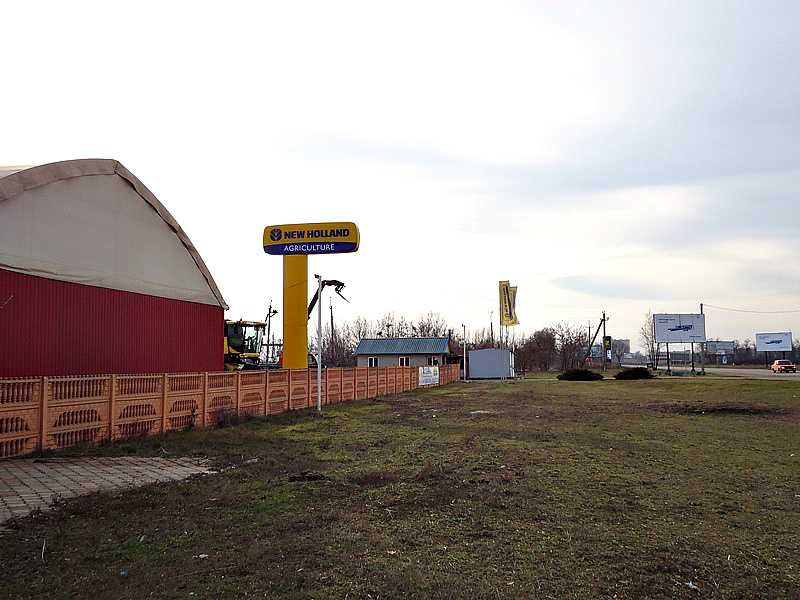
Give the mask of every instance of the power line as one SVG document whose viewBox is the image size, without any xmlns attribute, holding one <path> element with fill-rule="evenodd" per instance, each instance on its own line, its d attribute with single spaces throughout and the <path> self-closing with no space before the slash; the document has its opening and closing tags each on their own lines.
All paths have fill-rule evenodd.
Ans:
<svg viewBox="0 0 800 600">
<path fill-rule="evenodd" d="M 708 304 L 707 303 L 703 305 L 710 308 L 724 311 L 745 313 L 756 314 L 779 314 L 800 313 L 800 309 L 781 310 L 773 311 L 764 311 L 745 309 L 736 308 L 724 307 Z"/>
</svg>

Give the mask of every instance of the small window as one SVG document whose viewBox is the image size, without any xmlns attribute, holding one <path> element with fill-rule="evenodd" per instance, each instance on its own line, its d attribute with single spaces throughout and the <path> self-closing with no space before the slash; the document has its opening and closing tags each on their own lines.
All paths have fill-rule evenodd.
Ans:
<svg viewBox="0 0 800 600">
<path fill-rule="evenodd" d="M 428 366 L 438 366 L 439 364 L 439 358 L 435 356 L 429 356 L 428 359 Z"/>
<path fill-rule="evenodd" d="M 409 356 L 400 356 L 399 359 L 399 366 L 403 367 L 407 367 L 410 366 L 410 360 Z"/>
<path fill-rule="evenodd" d="M 369 356 L 371 357 L 368 357 L 368 367 L 372 368 L 376 368 L 378 365 L 378 357 L 373 356 Z"/>
</svg>

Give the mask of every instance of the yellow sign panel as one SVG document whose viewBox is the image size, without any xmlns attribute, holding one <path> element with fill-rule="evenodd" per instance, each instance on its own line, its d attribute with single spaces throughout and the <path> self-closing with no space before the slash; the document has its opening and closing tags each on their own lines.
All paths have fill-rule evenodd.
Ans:
<svg viewBox="0 0 800 600">
<path fill-rule="evenodd" d="M 317 223 L 274 225 L 265 227 L 263 235 L 263 246 L 266 253 L 274 255 L 301 255 L 342 253 L 355 252 L 358 248 L 360 239 L 359 230 L 353 222 L 329 222 L 327 223 Z"/>
<path fill-rule="evenodd" d="M 509 281 L 499 281 L 499 299 L 501 319 L 501 324 L 505 326 L 513 326 L 519 324 L 515 309 L 517 286 L 510 286 Z"/>
</svg>

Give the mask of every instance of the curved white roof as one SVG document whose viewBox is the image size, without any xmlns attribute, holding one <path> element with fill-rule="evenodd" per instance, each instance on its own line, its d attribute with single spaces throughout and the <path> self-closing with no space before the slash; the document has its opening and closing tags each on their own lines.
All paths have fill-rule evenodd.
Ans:
<svg viewBox="0 0 800 600">
<path fill-rule="evenodd" d="M 31 168 L 31 166 L 4 166 L 0 165 L 0 178 L 10 175 L 17 172 Z"/>
<path fill-rule="evenodd" d="M 218 287 L 196 249 L 174 218 L 150 191 L 118 161 L 105 159 L 85 159 L 59 162 L 30 168 L 18 167 L 0 167 L 0 268 L 53 279 L 227 307 Z"/>
</svg>

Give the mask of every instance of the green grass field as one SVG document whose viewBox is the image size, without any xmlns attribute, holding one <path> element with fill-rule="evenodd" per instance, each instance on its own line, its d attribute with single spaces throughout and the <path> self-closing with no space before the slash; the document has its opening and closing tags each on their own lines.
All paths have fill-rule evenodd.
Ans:
<svg viewBox="0 0 800 600">
<path fill-rule="evenodd" d="M 754 381 L 707 377 L 625 382 L 568 383 L 541 377 L 520 382 L 459 384 L 376 401 L 344 404 L 328 409 L 323 419 L 306 413 L 250 421 L 238 427 L 176 434 L 72 453 L 207 455 L 227 471 L 179 483 L 159 484 L 116 495 L 98 495 L 72 500 L 57 511 L 22 520 L 0 539 L 0 596 L 11 598 L 625 598 L 799 598 L 800 587 L 800 384 L 787 381 Z M 47 561 L 39 559 L 46 538 Z"/>
</svg>

